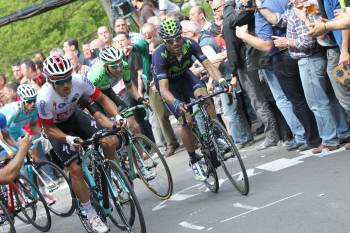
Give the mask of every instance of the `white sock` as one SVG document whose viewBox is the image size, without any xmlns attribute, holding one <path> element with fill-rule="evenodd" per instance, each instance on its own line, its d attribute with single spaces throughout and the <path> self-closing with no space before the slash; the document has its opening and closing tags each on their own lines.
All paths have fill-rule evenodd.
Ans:
<svg viewBox="0 0 350 233">
<path fill-rule="evenodd" d="M 97 215 L 96 211 L 95 210 L 92 206 L 90 200 L 89 201 L 85 203 L 81 203 L 83 210 L 85 210 L 87 218 L 90 220 L 92 218 Z"/>
</svg>

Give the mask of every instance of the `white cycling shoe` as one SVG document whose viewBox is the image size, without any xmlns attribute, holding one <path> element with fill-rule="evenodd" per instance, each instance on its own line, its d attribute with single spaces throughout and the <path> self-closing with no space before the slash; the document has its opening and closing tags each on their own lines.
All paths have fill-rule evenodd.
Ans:
<svg viewBox="0 0 350 233">
<path fill-rule="evenodd" d="M 91 227 L 91 229 L 95 231 L 97 233 L 106 233 L 110 230 L 109 229 L 106 225 L 100 218 L 100 217 L 96 215 L 97 216 L 92 217 L 89 221 L 89 223 Z"/>
</svg>

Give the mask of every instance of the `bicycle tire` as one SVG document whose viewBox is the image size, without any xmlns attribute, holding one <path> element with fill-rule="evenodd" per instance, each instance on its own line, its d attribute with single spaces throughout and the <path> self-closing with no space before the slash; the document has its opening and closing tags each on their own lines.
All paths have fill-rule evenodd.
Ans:
<svg viewBox="0 0 350 233">
<path fill-rule="evenodd" d="M 2 213 L 0 215 L 0 232 L 9 233 L 16 233 L 16 232 L 13 219 L 8 212 L 7 208 L 5 206 L 0 199 L 0 210 L 2 210 Z M 7 228 L 3 229 L 4 224 L 5 225 L 8 225 L 8 230 Z M 5 223 L 8 222 L 8 224 Z"/>
<path fill-rule="evenodd" d="M 49 231 L 51 227 L 51 216 L 46 202 L 40 191 L 37 188 L 32 181 L 31 181 L 26 177 L 22 175 L 19 175 L 14 182 L 15 182 L 16 186 L 23 193 L 20 197 L 17 191 L 14 191 L 14 194 L 17 204 L 21 203 L 20 208 L 22 213 L 26 217 L 30 224 L 31 224 L 40 231 L 45 232 Z M 28 203 L 33 211 L 33 216 L 29 216 L 26 211 L 27 206 L 23 206 L 22 198 L 25 196 L 28 200 L 30 198 L 31 203 Z M 39 225 L 37 221 L 39 218 L 42 213 L 43 211 L 44 213 L 46 221 L 43 225 Z M 38 202 L 41 202 L 40 211 L 41 213 L 37 213 L 38 209 Z M 34 194 L 31 193 L 32 189 L 36 193 Z M 18 181 L 21 180 L 21 182 Z"/>
<path fill-rule="evenodd" d="M 116 211 L 120 218 L 120 222 L 115 218 L 111 215 L 109 215 L 110 220 L 119 228 L 126 231 L 136 233 L 146 233 L 146 226 L 143 213 L 140 205 L 136 195 L 130 184 L 128 179 L 123 171 L 114 161 L 110 160 L 105 160 L 104 165 L 107 171 L 108 171 L 106 179 L 113 182 L 106 182 L 114 186 L 108 185 L 109 197 L 112 201 Z M 126 200 L 130 205 L 130 216 L 125 217 L 125 213 L 122 205 L 126 203 Z M 128 195 L 128 200 L 121 196 L 122 192 Z M 138 224 L 134 223 L 138 220 Z M 138 231 L 135 231 L 137 226 Z M 115 196 L 116 193 L 119 196 Z M 130 230 L 133 229 L 133 231 Z"/>
<path fill-rule="evenodd" d="M 74 203 L 74 195 L 72 189 L 70 180 L 61 168 L 55 164 L 49 161 L 41 161 L 36 164 L 35 169 L 40 172 L 41 168 L 42 170 L 40 179 L 49 179 L 50 184 L 48 188 L 49 190 L 49 194 L 55 197 L 56 201 L 53 205 L 48 205 L 49 210 L 53 213 L 58 216 L 65 217 L 71 216 L 74 212 L 75 208 Z M 51 179 L 45 171 L 47 168 L 53 169 L 55 174 L 59 175 L 62 182 L 57 181 Z M 34 172 L 34 179 L 35 183 L 39 188 L 38 183 L 39 179 L 38 174 Z"/>
<path fill-rule="evenodd" d="M 225 173 L 235 188 L 243 195 L 248 195 L 249 191 L 249 182 L 245 167 L 242 159 L 232 139 L 228 134 L 224 127 L 222 126 L 220 122 L 215 119 L 211 121 L 211 125 L 210 129 L 213 134 L 213 142 L 216 154 L 218 158 Z M 219 138 L 225 141 L 227 148 L 225 148 L 225 151 L 219 147 L 218 140 Z M 236 169 L 235 167 L 236 163 L 238 165 Z M 239 179 L 235 179 L 236 176 Z"/>
<path fill-rule="evenodd" d="M 139 176 L 148 189 L 162 200 L 169 199 L 172 194 L 173 190 L 173 183 L 171 173 L 166 161 L 156 145 L 147 137 L 141 134 L 133 135 L 133 143 L 136 147 L 132 147 L 133 151 L 132 155 L 137 172 Z M 148 179 L 143 175 L 142 169 L 139 165 L 138 161 L 141 161 L 146 167 L 148 172 L 152 173 L 153 172 L 155 173 L 155 177 L 152 179 Z M 139 153 L 134 150 L 140 147 L 142 151 L 142 159 Z M 158 189 L 157 184 L 160 184 Z M 156 168 L 160 168 L 159 170 Z"/>
</svg>

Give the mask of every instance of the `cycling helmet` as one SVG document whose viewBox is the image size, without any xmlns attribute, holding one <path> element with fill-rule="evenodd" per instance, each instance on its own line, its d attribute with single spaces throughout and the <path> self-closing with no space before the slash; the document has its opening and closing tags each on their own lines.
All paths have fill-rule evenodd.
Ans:
<svg viewBox="0 0 350 233">
<path fill-rule="evenodd" d="M 116 48 L 112 46 L 108 46 L 103 48 L 101 48 L 99 53 L 99 57 L 104 64 L 112 64 L 122 60 L 122 59 L 124 55 L 122 51 L 122 50 Z"/>
<path fill-rule="evenodd" d="M 7 125 L 7 123 L 6 116 L 2 113 L 0 113 L 0 129 L 5 129 Z"/>
<path fill-rule="evenodd" d="M 17 95 L 19 96 L 22 101 L 26 101 L 33 100 L 35 99 L 37 95 L 37 91 L 33 85 L 29 84 L 21 84 L 17 89 Z"/>
<path fill-rule="evenodd" d="M 182 31 L 182 27 L 180 23 L 173 19 L 165 19 L 167 20 L 163 20 L 160 25 L 159 32 L 160 37 L 165 40 L 175 38 L 181 35 Z"/>
<path fill-rule="evenodd" d="M 55 82 L 56 81 L 64 80 L 68 78 L 72 75 L 73 69 L 72 62 L 68 59 L 63 57 L 63 56 L 56 54 L 49 56 L 43 63 L 43 73 L 49 81 Z"/>
</svg>

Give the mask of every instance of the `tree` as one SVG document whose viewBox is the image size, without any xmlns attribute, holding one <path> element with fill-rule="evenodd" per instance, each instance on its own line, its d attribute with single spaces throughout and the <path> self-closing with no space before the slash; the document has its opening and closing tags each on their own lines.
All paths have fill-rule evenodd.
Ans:
<svg viewBox="0 0 350 233">
<path fill-rule="evenodd" d="M 83 42 L 96 38 L 96 31 L 98 26 L 105 25 L 109 25 L 109 21 L 103 8 L 98 0 L 82 0 L 56 9 L 38 16 L 23 21 L 19 21 L 0 28 L 0 73 L 5 73 L 7 77 L 12 78 L 11 69 L 11 65 L 24 59 L 33 57 L 36 52 L 41 51 L 47 55 L 51 48 L 62 48 L 64 40 L 68 38 L 77 38 L 81 46 Z M 8 15 L 16 11 L 30 6 L 30 5 L 42 2 L 37 0 L 14 0 L 10 1 L 1 1 L 0 8 L 1 16 Z"/>
</svg>

